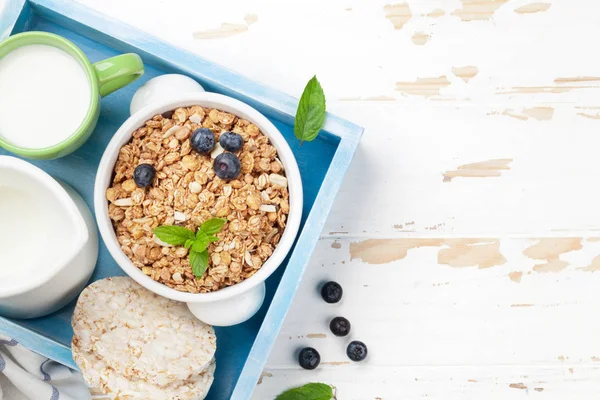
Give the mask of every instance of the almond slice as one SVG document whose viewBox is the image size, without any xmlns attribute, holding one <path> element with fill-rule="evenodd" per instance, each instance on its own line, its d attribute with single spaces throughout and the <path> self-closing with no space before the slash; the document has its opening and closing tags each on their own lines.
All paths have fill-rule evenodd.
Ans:
<svg viewBox="0 0 600 400">
<path fill-rule="evenodd" d="M 124 207 L 133 206 L 134 204 L 133 199 L 131 198 L 126 198 L 122 199 L 118 199 L 113 202 L 114 205 L 120 207 Z"/>
<path fill-rule="evenodd" d="M 221 143 L 216 143 L 215 147 L 214 148 L 211 153 L 211 158 L 214 159 L 225 151 L 224 148 L 219 144 Z"/>
<path fill-rule="evenodd" d="M 181 222 L 186 221 L 187 218 L 185 214 L 181 212 L 177 211 L 174 212 L 174 217 L 175 221 L 177 221 Z"/>
<path fill-rule="evenodd" d="M 269 175 L 269 180 L 271 184 L 282 187 L 283 188 L 287 187 L 288 183 L 288 182 L 287 178 L 281 175 L 273 173 Z"/>
<path fill-rule="evenodd" d="M 248 251 L 246 251 L 244 257 L 246 263 L 251 267 L 253 267 L 253 264 L 250 252 Z"/>
<path fill-rule="evenodd" d="M 181 126 L 177 125 L 175 125 L 173 126 L 167 130 L 163 136 L 163 139 L 168 138 L 174 134 L 181 129 Z"/>
<path fill-rule="evenodd" d="M 202 186 L 199 182 L 195 181 L 191 182 L 190 181 L 189 188 L 190 192 L 196 194 L 201 192 L 202 190 Z"/>
<path fill-rule="evenodd" d="M 269 212 L 276 212 L 276 208 L 274 205 L 270 205 L 264 204 L 259 207 L 260 211 Z"/>
<path fill-rule="evenodd" d="M 202 116 L 201 116 L 197 113 L 195 113 L 189 117 L 189 120 L 194 123 L 199 124 L 202 122 Z"/>
</svg>

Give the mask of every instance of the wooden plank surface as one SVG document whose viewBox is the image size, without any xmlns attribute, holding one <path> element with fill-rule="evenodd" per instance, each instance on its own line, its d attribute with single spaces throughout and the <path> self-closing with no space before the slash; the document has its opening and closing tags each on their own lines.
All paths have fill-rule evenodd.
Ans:
<svg viewBox="0 0 600 400">
<path fill-rule="evenodd" d="M 306 80 L 316 73 L 324 86 L 330 110 L 367 128 L 364 137 L 262 379 L 253 399 L 270 399 L 288 387 L 316 380 L 336 385 L 339 398 L 347 400 L 444 399 L 593 399 L 600 395 L 600 323 L 595 315 L 600 305 L 600 241 L 600 216 L 596 186 L 600 173 L 597 157 L 600 140 L 600 60 L 592 41 L 600 32 L 600 4 L 591 0 L 368 0 L 210 1 L 173 0 L 77 0 L 82 3 L 258 80 L 299 97 Z M 351 365 L 343 353 L 347 340 L 332 337 L 326 324 L 333 315 L 346 315 L 353 324 L 352 337 L 366 341 L 371 355 L 365 363 Z M 320 349 L 324 363 L 316 372 L 302 371 L 293 358 L 297 349 L 308 344 Z M 315 292 L 320 281 L 335 279 L 344 285 L 345 300 L 335 307 L 323 303 Z"/>
</svg>

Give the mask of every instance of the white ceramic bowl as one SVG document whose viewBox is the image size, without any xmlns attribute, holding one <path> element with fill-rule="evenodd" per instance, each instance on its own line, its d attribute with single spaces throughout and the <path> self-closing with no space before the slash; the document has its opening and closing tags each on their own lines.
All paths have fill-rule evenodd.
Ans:
<svg viewBox="0 0 600 400">
<path fill-rule="evenodd" d="M 20 192 L 37 199 L 44 199 L 38 209 L 31 211 L 39 213 L 50 213 L 52 219 L 64 229 L 68 229 L 71 240 L 46 231 L 32 232 L 32 239 L 22 238 L 27 243 L 31 243 L 31 247 L 28 251 L 36 251 L 35 240 L 52 241 L 57 240 L 51 245 L 58 255 L 45 258 L 34 273 L 23 272 L 0 281 L 0 315 L 17 318 L 31 318 L 43 316 L 58 310 L 79 295 L 93 272 L 98 257 L 98 238 L 92 214 L 82 198 L 69 186 L 56 180 L 40 169 L 25 161 L 10 156 L 0 156 L 0 189 Z M 2 230 L 10 230 L 11 226 L 2 226 Z M 13 268 L 25 268 L 16 263 Z M 1 246 L 6 245 L 3 241 L 0 245 L 0 251 L 4 251 Z M 16 211 L 18 219 L 19 212 L 28 212 L 25 210 Z M 23 274 L 27 274 L 26 279 L 22 278 Z"/>
<path fill-rule="evenodd" d="M 286 141 L 277 128 L 265 117 L 252 107 L 235 99 L 219 94 L 195 91 L 195 93 L 184 93 L 176 98 L 170 97 L 161 102 L 149 104 L 142 108 L 133 107 L 135 112 L 118 130 L 107 147 L 100 162 L 95 185 L 95 207 L 98 226 L 105 243 L 112 256 L 123 270 L 142 286 L 160 295 L 177 301 L 186 302 L 196 317 L 209 324 L 219 326 L 229 326 L 244 322 L 257 312 L 264 300 L 265 292 L 264 281 L 280 266 L 293 244 L 300 225 L 303 206 L 303 193 L 300 173 L 294 156 Z M 258 126 L 276 148 L 284 167 L 287 178 L 290 197 L 290 213 L 287 220 L 287 225 L 279 243 L 272 255 L 256 274 L 240 283 L 214 292 L 202 294 L 184 293 L 170 288 L 153 280 L 141 272 L 122 251 L 119 244 L 108 213 L 108 204 L 105 194 L 112 178 L 113 169 L 121 147 L 130 141 L 133 132 L 153 116 L 182 107 L 188 107 L 193 105 L 216 108 L 248 120 Z M 151 81 L 143 86 L 152 85 Z"/>
</svg>

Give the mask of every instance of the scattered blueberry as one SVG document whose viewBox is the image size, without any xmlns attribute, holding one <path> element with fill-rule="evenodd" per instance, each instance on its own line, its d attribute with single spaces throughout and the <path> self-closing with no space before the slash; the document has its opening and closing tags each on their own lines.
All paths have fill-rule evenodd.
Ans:
<svg viewBox="0 0 600 400">
<path fill-rule="evenodd" d="M 216 175 L 220 178 L 225 180 L 229 180 L 236 179 L 239 175 L 241 170 L 241 166 L 240 162 L 238 158 L 235 154 L 231 153 L 221 153 L 215 158 L 214 163 L 214 168 Z"/>
<path fill-rule="evenodd" d="M 330 329 L 334 335 L 340 337 L 345 336 L 349 334 L 351 328 L 351 324 L 346 318 L 342 317 L 336 317 L 331 320 L 330 325 Z"/>
<path fill-rule="evenodd" d="M 146 188 L 152 185 L 156 174 L 156 170 L 152 165 L 146 164 L 140 164 L 135 168 L 134 173 L 134 180 L 137 186 L 141 188 Z"/>
<path fill-rule="evenodd" d="M 367 346 L 363 342 L 359 341 L 352 341 L 348 346 L 346 352 L 348 357 L 353 361 L 358 362 L 364 360 L 367 356 Z"/>
<path fill-rule="evenodd" d="M 242 136 L 236 133 L 232 132 L 225 132 L 221 134 L 219 141 L 220 145 L 226 150 L 232 152 L 236 152 L 243 147 L 243 140 Z"/>
<path fill-rule="evenodd" d="M 310 347 L 306 347 L 300 351 L 298 359 L 301 367 L 308 370 L 312 370 L 316 368 L 320 363 L 320 355 L 316 349 Z"/>
<path fill-rule="evenodd" d="M 342 297 L 343 291 L 342 287 L 337 282 L 332 281 L 325 283 L 321 290 L 321 294 L 323 299 L 328 303 L 336 303 L 340 301 Z"/>
<path fill-rule="evenodd" d="M 192 148 L 197 152 L 201 154 L 206 154 L 210 153 L 213 149 L 215 144 L 215 139 L 213 131 L 207 128 L 199 128 L 192 134 L 190 143 Z"/>
</svg>

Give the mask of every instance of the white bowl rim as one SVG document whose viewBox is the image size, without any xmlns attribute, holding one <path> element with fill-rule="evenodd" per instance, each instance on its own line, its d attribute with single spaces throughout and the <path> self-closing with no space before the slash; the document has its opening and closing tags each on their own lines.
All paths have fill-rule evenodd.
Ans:
<svg viewBox="0 0 600 400">
<path fill-rule="evenodd" d="M 25 293 L 40 287 L 48 282 L 62 270 L 68 266 L 79 253 L 81 249 L 90 239 L 90 233 L 87 225 L 75 202 L 59 182 L 47 173 L 38 167 L 28 162 L 12 156 L 4 156 L 0 155 L 0 172 L 3 170 L 10 170 L 17 171 L 32 178 L 38 184 L 50 191 L 69 217 L 74 227 L 77 231 L 76 239 L 72 244 L 69 251 L 65 253 L 61 259 L 55 260 L 55 263 L 48 263 L 40 267 L 38 273 L 30 275 L 30 279 L 25 280 L 18 285 L 12 285 L 8 288 L 0 288 L 0 298 L 6 298 Z"/>
<path fill-rule="evenodd" d="M 162 296 L 176 301 L 196 303 L 208 303 L 226 299 L 247 291 L 264 282 L 282 263 L 293 245 L 300 226 L 303 208 L 303 191 L 300 173 L 296 160 L 286 140 L 277 128 L 264 116 L 254 108 L 236 99 L 221 94 L 206 92 L 184 93 L 176 99 L 167 99 L 159 103 L 153 103 L 141 109 L 126 120 L 113 136 L 104 152 L 99 165 L 94 188 L 94 201 L 97 224 L 102 237 L 110 253 L 122 270 L 142 286 Z M 276 148 L 288 179 L 288 188 L 290 196 L 290 211 L 286 223 L 286 227 L 279 243 L 270 257 L 253 276 L 241 282 L 214 292 L 196 294 L 177 291 L 161 283 L 154 281 L 133 264 L 121 249 L 108 214 L 108 204 L 105 195 L 120 148 L 131 140 L 132 133 L 149 119 L 156 115 L 182 107 L 188 107 L 194 105 L 199 105 L 216 108 L 246 119 L 258 126 Z"/>
</svg>

